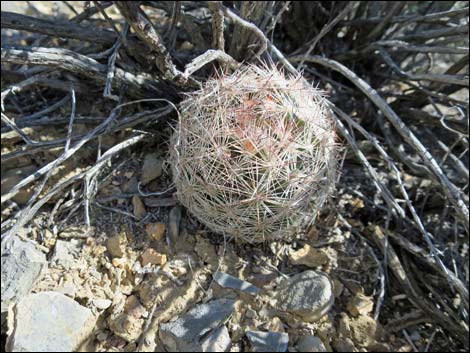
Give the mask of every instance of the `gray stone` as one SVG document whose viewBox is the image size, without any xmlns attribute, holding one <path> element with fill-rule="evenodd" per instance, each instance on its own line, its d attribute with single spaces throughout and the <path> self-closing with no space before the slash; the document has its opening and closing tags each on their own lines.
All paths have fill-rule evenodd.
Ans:
<svg viewBox="0 0 470 353">
<path fill-rule="evenodd" d="M 312 335 L 307 335 L 300 337 L 297 343 L 296 347 L 298 352 L 327 352 L 326 348 L 320 338 L 317 337 Z"/>
<path fill-rule="evenodd" d="M 206 338 L 201 342 L 202 352 L 224 352 L 228 351 L 231 346 L 231 339 L 229 335 L 227 327 L 225 325 L 215 330 Z"/>
<path fill-rule="evenodd" d="M 1 260 L 1 303 L 2 323 L 10 304 L 14 304 L 29 293 L 33 286 L 40 276 L 43 269 L 47 267 L 46 256 L 35 247 L 32 243 L 26 242 L 18 238 L 12 239 L 10 250 L 2 251 Z"/>
<path fill-rule="evenodd" d="M 288 279 L 283 280 L 277 288 L 275 298 L 277 306 L 280 310 L 285 311 L 298 315 L 307 321 L 311 322 L 316 321 L 327 313 L 333 304 L 334 298 L 330 279 L 324 274 L 309 270 L 296 275 Z"/>
<path fill-rule="evenodd" d="M 159 158 L 157 153 L 147 154 L 145 158 L 142 169 L 142 174 L 140 180 L 143 185 L 147 184 L 151 181 L 161 176 L 162 174 L 163 159 Z"/>
<path fill-rule="evenodd" d="M 72 268 L 76 263 L 75 257 L 80 253 L 80 242 L 75 239 L 69 240 L 71 241 L 57 240 L 56 242 L 53 255 L 51 260 L 55 265 L 60 266 L 67 270 Z"/>
<path fill-rule="evenodd" d="M 235 289 L 254 295 L 258 295 L 259 291 L 259 288 L 248 282 L 222 272 L 218 271 L 213 274 L 214 279 L 221 287 Z"/>
<path fill-rule="evenodd" d="M 250 342 L 252 347 L 252 352 L 283 352 L 287 351 L 289 338 L 288 333 L 276 332 L 248 331 L 247 331 L 246 335 Z"/>
<path fill-rule="evenodd" d="M 207 303 L 198 305 L 192 309 L 186 314 L 171 322 L 160 325 L 159 336 L 168 351 L 202 351 L 203 349 L 201 342 L 202 337 L 223 324 L 230 316 L 234 309 L 235 301 L 230 299 L 218 299 Z M 213 334 L 218 333 L 216 330 Z"/>
<path fill-rule="evenodd" d="M 15 308 L 15 314 L 12 335 L 7 338 L 7 351 L 40 352 L 69 352 L 77 350 L 83 345 L 91 334 L 96 320 L 92 313 L 89 309 L 82 306 L 73 300 L 57 292 L 42 292 L 30 295 L 18 302 Z"/>
<path fill-rule="evenodd" d="M 97 309 L 104 310 L 110 307 L 112 303 L 112 301 L 108 299 L 94 299 L 93 302 L 93 304 Z"/>
</svg>

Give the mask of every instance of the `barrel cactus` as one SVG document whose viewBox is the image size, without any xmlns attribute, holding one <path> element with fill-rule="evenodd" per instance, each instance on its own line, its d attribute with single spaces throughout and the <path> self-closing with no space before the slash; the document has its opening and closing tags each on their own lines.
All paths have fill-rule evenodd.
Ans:
<svg viewBox="0 0 470 353">
<path fill-rule="evenodd" d="M 317 214 L 327 198 L 335 182 L 337 166 L 337 145 L 333 119 L 323 92 L 311 86 L 301 77 L 289 76 L 277 69 L 267 65 L 256 66 L 248 65 L 229 75 L 220 74 L 206 82 L 199 90 L 188 95 L 181 105 L 180 117 L 174 136 L 171 151 L 174 182 L 177 188 L 177 197 L 190 213 L 214 232 L 235 237 L 238 241 L 254 243 L 277 239 L 289 240 L 314 221 Z"/>
</svg>

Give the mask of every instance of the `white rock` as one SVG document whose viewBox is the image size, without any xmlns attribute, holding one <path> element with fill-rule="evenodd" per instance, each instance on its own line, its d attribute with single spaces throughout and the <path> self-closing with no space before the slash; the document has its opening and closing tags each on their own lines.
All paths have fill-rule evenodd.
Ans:
<svg viewBox="0 0 470 353">
<path fill-rule="evenodd" d="M 94 299 L 93 302 L 93 304 L 97 309 L 104 310 L 110 307 L 112 303 L 112 301 L 108 299 Z"/>
<path fill-rule="evenodd" d="M 12 333 L 7 339 L 7 351 L 38 352 L 69 352 L 77 350 L 84 344 L 91 334 L 95 324 L 96 319 L 93 315 L 90 309 L 84 307 L 62 294 L 55 292 L 41 292 L 36 294 L 32 294 L 22 299 L 16 306 L 15 314 Z"/>
<path fill-rule="evenodd" d="M 315 271 L 310 270 L 298 274 L 288 279 L 282 281 L 276 290 L 275 300 L 277 308 L 283 311 L 287 311 L 300 316 L 305 320 L 311 322 L 316 321 L 327 313 L 333 304 L 334 298 L 332 284 L 330 280 L 326 275 Z"/>
<path fill-rule="evenodd" d="M 15 238 L 11 243 L 10 249 L 6 251 L 2 251 L 1 262 L 1 303 L 2 323 L 10 304 L 13 304 L 28 294 L 33 286 L 40 276 L 43 269 L 47 267 L 47 261 L 45 255 L 35 248 L 34 244 Z"/>
</svg>

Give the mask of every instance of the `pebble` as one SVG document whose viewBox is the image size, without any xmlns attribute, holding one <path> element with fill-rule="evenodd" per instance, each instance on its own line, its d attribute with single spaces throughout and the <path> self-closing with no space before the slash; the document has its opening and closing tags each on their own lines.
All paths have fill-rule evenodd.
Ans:
<svg viewBox="0 0 470 353">
<path fill-rule="evenodd" d="M 290 252 L 289 256 L 290 262 L 294 265 L 304 265 L 310 267 L 316 267 L 321 266 L 328 263 L 329 259 L 328 255 L 324 251 L 316 249 L 307 244 L 305 244 L 303 248 L 299 249 L 298 251 Z"/>
<path fill-rule="evenodd" d="M 347 308 L 351 315 L 355 317 L 359 316 L 360 315 L 367 315 L 372 312 L 374 305 L 374 303 L 371 297 L 366 296 L 359 292 L 353 297 L 352 297 L 348 303 Z"/>
<path fill-rule="evenodd" d="M 218 299 L 207 303 L 198 305 L 182 316 L 175 320 L 161 325 L 159 332 L 159 336 L 167 351 L 177 352 L 178 351 L 202 351 L 201 337 L 207 334 L 212 330 L 216 330 L 212 334 L 218 333 L 216 329 L 224 323 L 232 313 L 234 309 L 235 301 L 230 299 Z"/>
<path fill-rule="evenodd" d="M 14 238 L 10 244 L 11 246 L 9 251 L 2 251 L 1 262 L 1 310 L 2 322 L 4 321 L 9 305 L 15 303 L 28 294 L 40 276 L 42 271 L 47 267 L 47 262 L 45 254 L 38 250 L 32 243 L 24 241 L 18 238 Z"/>
<path fill-rule="evenodd" d="M 382 331 L 377 322 L 372 318 L 368 316 L 360 316 L 350 321 L 350 326 L 352 334 L 352 338 L 355 343 L 362 346 L 367 346 L 375 342 L 377 337 L 378 339 Z"/>
<path fill-rule="evenodd" d="M 133 315 L 129 314 L 122 312 L 124 313 L 112 313 L 108 320 L 109 329 L 117 336 L 123 339 L 128 342 L 132 342 L 138 339 L 141 335 L 143 331 L 144 322 L 145 320 L 141 318 L 137 318 Z"/>
<path fill-rule="evenodd" d="M 120 234 L 114 236 L 108 239 L 106 245 L 108 251 L 111 255 L 112 258 L 118 258 L 123 257 L 125 252 L 127 243 L 127 239 L 124 233 L 120 233 Z"/>
<path fill-rule="evenodd" d="M 134 216 L 139 220 L 145 217 L 147 213 L 146 210 L 145 206 L 142 200 L 138 195 L 134 195 L 132 199 L 133 209 Z"/>
<path fill-rule="evenodd" d="M 280 318 L 276 316 L 275 316 L 271 319 L 270 319 L 266 326 L 266 329 L 270 331 L 279 332 L 285 332 L 284 325 Z"/>
<path fill-rule="evenodd" d="M 225 288 L 236 289 L 250 294 L 255 296 L 259 294 L 259 288 L 248 282 L 222 272 L 217 271 L 212 275 L 216 283 Z"/>
<path fill-rule="evenodd" d="M 251 344 L 253 352 L 283 352 L 287 351 L 289 337 L 287 333 L 275 332 L 249 331 L 246 331 L 246 335 Z"/>
<path fill-rule="evenodd" d="M 56 242 L 53 255 L 51 261 L 57 265 L 67 270 L 73 267 L 76 263 L 75 256 L 79 255 L 80 249 L 80 245 L 78 241 L 74 239 L 70 240 L 71 241 L 57 240 Z"/>
<path fill-rule="evenodd" d="M 94 299 L 93 302 L 93 304 L 97 309 L 104 310 L 110 307 L 112 303 L 112 301 L 108 299 Z"/>
<path fill-rule="evenodd" d="M 336 279 L 333 279 L 333 291 L 335 298 L 339 298 L 343 292 L 344 286 L 342 282 L 338 279 L 334 278 Z"/>
<path fill-rule="evenodd" d="M 139 318 L 147 316 L 147 311 L 144 306 L 140 303 L 139 299 L 134 295 L 130 295 L 126 300 L 124 308 L 125 313 L 134 316 L 135 318 Z"/>
<path fill-rule="evenodd" d="M 149 238 L 153 240 L 154 241 L 160 241 L 163 237 L 165 233 L 166 227 L 167 226 L 163 223 L 150 223 L 145 226 L 146 232 Z"/>
<path fill-rule="evenodd" d="M 151 181 L 161 176 L 162 175 L 162 171 L 163 159 L 159 158 L 157 153 L 152 153 L 146 155 L 143 163 L 142 172 L 140 180 L 143 185 L 147 184 Z"/>
<path fill-rule="evenodd" d="M 311 322 L 316 321 L 326 314 L 333 304 L 334 298 L 331 281 L 326 275 L 310 270 L 298 274 L 281 282 L 276 291 L 275 299 L 277 308 L 300 316 L 306 321 Z"/>
<path fill-rule="evenodd" d="M 171 209 L 171 210 L 169 214 L 169 222 L 168 233 L 169 243 L 170 249 L 174 249 L 176 245 L 179 235 L 179 230 L 181 219 L 181 208 L 180 206 L 176 206 Z"/>
<path fill-rule="evenodd" d="M 332 345 L 335 351 L 340 352 L 358 352 L 358 350 L 355 346 L 353 342 L 350 338 L 344 338 L 340 338 L 334 339 Z"/>
<path fill-rule="evenodd" d="M 143 266 L 147 266 L 145 265 L 149 264 L 160 266 L 163 266 L 167 261 L 167 257 L 165 254 L 161 254 L 151 248 L 149 248 L 142 253 L 141 258 L 141 265 Z"/>
<path fill-rule="evenodd" d="M 16 314 L 14 318 L 13 334 L 7 338 L 7 351 L 52 352 L 69 352 L 78 350 L 90 336 L 94 328 L 96 319 L 93 315 L 90 309 L 83 307 L 75 301 L 62 294 L 55 292 L 41 292 L 36 294 L 32 294 L 25 297 L 16 305 Z"/>
<path fill-rule="evenodd" d="M 201 342 L 201 347 L 203 352 L 226 352 L 231 346 L 231 339 L 229 335 L 227 327 L 225 325 L 215 330 L 210 335 Z"/>
<path fill-rule="evenodd" d="M 104 331 L 105 332 L 99 332 L 96 336 L 97 340 L 101 342 L 106 340 L 107 339 L 109 335 L 108 333 Z"/>
<path fill-rule="evenodd" d="M 321 339 L 315 336 L 311 335 L 307 335 L 300 337 L 297 343 L 296 347 L 298 352 L 327 352 L 327 350 Z"/>
</svg>

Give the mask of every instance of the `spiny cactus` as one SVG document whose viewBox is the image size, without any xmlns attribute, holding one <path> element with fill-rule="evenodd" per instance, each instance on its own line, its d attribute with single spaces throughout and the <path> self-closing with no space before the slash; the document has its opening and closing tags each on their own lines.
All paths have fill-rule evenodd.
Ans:
<svg viewBox="0 0 470 353">
<path fill-rule="evenodd" d="M 268 65 L 260 66 L 249 65 L 240 69 L 232 75 L 221 75 L 207 81 L 201 89 L 188 95 L 181 105 L 181 116 L 173 139 L 172 158 L 173 174 L 179 200 L 198 220 L 215 232 L 235 236 L 237 240 L 253 243 L 274 239 L 290 239 L 302 228 L 313 222 L 318 211 L 324 203 L 334 183 L 337 166 L 337 147 L 331 113 L 322 92 L 312 87 L 301 77 L 288 77 L 282 72 Z"/>
</svg>

